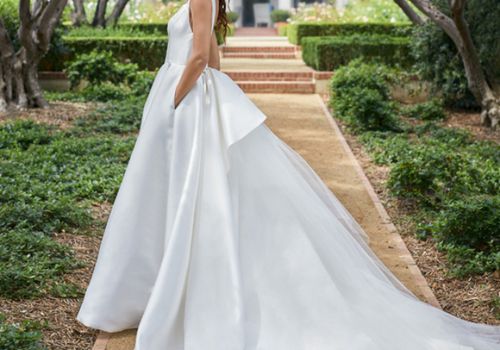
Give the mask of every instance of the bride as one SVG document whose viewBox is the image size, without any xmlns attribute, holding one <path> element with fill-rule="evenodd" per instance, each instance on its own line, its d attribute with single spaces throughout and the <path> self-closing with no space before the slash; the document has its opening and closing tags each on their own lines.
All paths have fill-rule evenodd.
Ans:
<svg viewBox="0 0 500 350">
<path fill-rule="evenodd" d="M 188 0 L 168 23 L 169 40 L 165 64 L 160 68 L 145 104 L 139 134 L 105 230 L 94 272 L 77 317 L 84 325 L 109 332 L 137 327 L 136 350 L 500 350 L 500 327 L 465 321 L 419 300 L 383 264 L 368 247 L 368 237 L 307 163 L 281 140 L 263 123 L 266 117 L 228 76 L 219 71 L 218 49 L 213 27 L 224 31 L 227 25 L 225 0 Z"/>
</svg>

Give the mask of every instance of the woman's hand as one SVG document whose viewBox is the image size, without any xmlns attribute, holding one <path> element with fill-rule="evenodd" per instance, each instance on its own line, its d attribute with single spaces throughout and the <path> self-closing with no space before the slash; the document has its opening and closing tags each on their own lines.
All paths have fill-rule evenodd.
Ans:
<svg viewBox="0 0 500 350">
<path fill-rule="evenodd" d="M 176 88 L 174 96 L 174 107 L 175 109 L 185 96 L 192 88 L 203 71 L 211 58 L 211 49 L 213 45 L 212 41 L 215 36 L 211 29 L 212 19 L 212 1 L 206 0 L 190 0 L 189 5 L 189 11 L 192 25 L 193 39 L 193 45 L 192 52 Z M 217 8 L 213 10 L 218 11 Z"/>
</svg>

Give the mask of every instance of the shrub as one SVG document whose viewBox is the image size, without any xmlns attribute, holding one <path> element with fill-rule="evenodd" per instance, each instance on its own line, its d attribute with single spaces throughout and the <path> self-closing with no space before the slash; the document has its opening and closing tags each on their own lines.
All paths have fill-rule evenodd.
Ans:
<svg viewBox="0 0 500 350">
<path fill-rule="evenodd" d="M 496 143 L 475 140 L 469 132 L 459 129 L 442 127 L 430 121 L 414 128 L 408 128 L 405 133 L 398 134 L 388 131 L 374 131 L 364 132 L 359 139 L 377 163 L 389 165 L 390 170 L 387 185 L 393 195 L 410 200 L 411 215 L 417 223 L 416 235 L 421 238 L 433 237 L 437 244 L 438 249 L 446 253 L 451 275 L 459 277 L 498 270 L 500 266 L 500 237 L 498 233 L 500 221 L 500 149 Z"/>
<path fill-rule="evenodd" d="M 500 252 L 500 238 L 499 234 L 500 222 L 500 195 L 480 195 L 476 196 L 470 196 L 457 200 L 449 202 L 440 213 L 439 218 L 435 221 L 433 230 L 435 235 L 444 243 L 471 248 L 477 251 L 492 252 Z"/>
<path fill-rule="evenodd" d="M 386 83 L 388 77 L 388 73 L 385 67 L 362 63 L 359 59 L 351 62 L 348 66 L 343 67 L 337 70 L 332 78 L 331 85 L 332 90 L 331 101 L 331 105 L 334 111 L 335 115 L 344 119 L 352 126 L 358 129 L 369 130 L 393 130 L 397 129 L 397 123 L 395 119 L 395 109 L 389 97 L 389 90 Z"/>
<path fill-rule="evenodd" d="M 288 10 L 276 9 L 271 12 L 271 19 L 273 23 L 281 22 L 285 22 L 289 19 L 291 15 L 289 11 Z"/>
<path fill-rule="evenodd" d="M 380 23 L 340 23 L 332 22 L 312 23 L 304 22 L 302 23 L 291 23 L 288 28 L 288 38 L 291 43 L 301 45 L 303 37 L 330 36 L 348 36 L 356 34 L 366 34 L 370 35 L 377 34 L 393 36 L 410 36 L 412 26 L 408 24 L 397 24 L 384 22 Z"/>
<path fill-rule="evenodd" d="M 403 108 L 402 113 L 404 115 L 411 118 L 425 120 L 441 120 L 446 118 L 442 101 L 437 99 L 433 99 L 426 102 L 420 103 Z"/>
<path fill-rule="evenodd" d="M 87 54 L 93 51 L 109 51 L 119 61 L 123 63 L 136 63 L 139 69 L 154 70 L 161 66 L 164 62 L 168 42 L 168 38 L 155 36 L 147 37 L 77 37 L 69 37 L 65 36 L 62 40 L 62 49 L 56 50 L 51 49 L 47 55 L 43 58 L 39 66 L 40 71 L 62 71 L 66 63 L 74 60 L 77 55 L 82 54 Z"/>
<path fill-rule="evenodd" d="M 118 62 L 113 56 L 112 52 L 106 51 L 100 51 L 94 50 L 87 54 L 81 54 L 76 57 L 76 59 L 69 64 L 66 70 L 71 87 L 75 88 L 83 79 L 92 85 L 97 85 L 106 82 L 110 82 L 116 84 L 130 81 L 135 73 L 137 73 L 138 68 L 136 64 L 123 64 Z"/>
<path fill-rule="evenodd" d="M 26 320 L 20 323 L 12 324 L 7 323 L 4 315 L 0 314 L 0 349 L 5 350 L 44 350 L 48 349 L 42 344 L 42 334 L 40 330 L 47 325 L 39 322 L 31 321 Z"/>
<path fill-rule="evenodd" d="M 287 34 L 288 24 L 283 23 L 283 24 L 278 25 L 277 29 L 278 31 L 278 35 L 281 36 L 287 36 Z"/>
<path fill-rule="evenodd" d="M 160 37 L 164 39 L 166 35 L 166 25 L 156 26 L 158 25 L 153 26 L 150 24 L 145 24 L 145 27 L 138 24 L 130 25 L 124 25 L 122 24 L 115 27 L 97 28 L 85 26 L 77 27 L 71 27 L 66 29 L 64 35 L 65 38 L 91 38 L 89 37 L 100 38 L 110 37 L 119 38 L 130 38 L 132 37 L 137 38 L 146 37 L 146 38 L 154 36 Z"/>
<path fill-rule="evenodd" d="M 229 23 L 234 23 L 238 20 L 239 16 L 238 12 L 230 11 L 226 13 L 228 14 L 227 15 Z"/>
<path fill-rule="evenodd" d="M 430 21 L 422 26 L 416 26 L 412 37 L 412 53 L 418 68 L 423 77 L 433 83 L 435 91 L 442 93 L 446 104 L 451 106 L 471 108 L 477 107 L 477 103 L 469 90 L 462 61 L 455 45 L 442 29 L 441 29 Z M 500 3 L 496 0 L 469 0 L 465 12 L 465 18 L 468 23 L 474 43 L 479 52 L 480 60 L 490 82 L 496 85 L 500 85 L 500 42 L 498 38 L 500 31 Z M 442 0 L 436 0 L 435 4 L 447 13 L 449 9 L 448 1 Z"/>
<path fill-rule="evenodd" d="M 412 61 L 409 51 L 409 39 L 404 37 L 397 37 L 385 35 L 351 35 L 349 36 L 317 37 L 307 37 L 302 40 L 302 56 L 305 63 L 309 66 L 317 70 L 324 71 L 331 71 L 349 63 L 352 59 L 361 58 L 366 62 L 375 61 L 388 65 L 394 65 L 399 64 L 410 65 Z"/>
<path fill-rule="evenodd" d="M 127 85 L 121 84 L 114 84 L 109 82 L 105 82 L 97 85 L 90 85 L 86 87 L 80 91 L 80 96 L 83 101 L 91 101 L 104 102 L 115 101 L 125 99 L 131 94 L 130 90 Z"/>
<path fill-rule="evenodd" d="M 465 194 L 496 194 L 500 189 L 500 169 L 498 160 L 483 157 L 483 155 L 477 152 L 477 146 L 471 146 L 464 149 L 453 149 L 451 144 L 426 138 L 423 142 L 409 146 L 405 156 L 391 167 L 388 185 L 393 194 L 401 197 L 413 199 L 425 205 L 435 208 L 441 207 L 446 200 L 459 197 Z M 481 146 L 487 148 L 493 146 Z"/>
<path fill-rule="evenodd" d="M 451 244 L 446 244 L 442 242 L 438 242 L 437 249 L 445 252 L 450 266 L 450 275 L 458 277 L 465 277 L 476 274 L 482 274 L 486 272 L 492 272 L 500 269 L 500 252 L 489 254 L 462 246 L 458 246 Z"/>
<path fill-rule="evenodd" d="M 372 156 L 375 163 L 380 164 L 391 165 L 401 161 L 405 157 L 409 147 L 409 138 L 407 134 L 395 134 L 392 132 L 368 131 L 360 135 L 360 140 Z"/>
<path fill-rule="evenodd" d="M 19 22 L 18 5 L 16 0 L 2 0 L 0 3 L 0 17 L 3 21 L 5 27 L 12 41 L 16 35 L 16 32 L 19 26 Z"/>
</svg>

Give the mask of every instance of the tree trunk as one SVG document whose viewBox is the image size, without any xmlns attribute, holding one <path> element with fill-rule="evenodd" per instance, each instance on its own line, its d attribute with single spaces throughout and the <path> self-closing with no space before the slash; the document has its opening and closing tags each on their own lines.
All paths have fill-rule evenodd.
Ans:
<svg viewBox="0 0 500 350">
<path fill-rule="evenodd" d="M 48 51 L 52 34 L 56 25 L 60 19 L 68 0 L 53 0 L 49 2 L 41 0 L 36 0 L 31 12 L 30 5 L 30 0 L 20 0 L 19 5 L 20 27 L 18 31 L 18 37 L 20 44 L 20 49 L 16 52 L 4 24 L 0 18 L 0 110 L 5 110 L 13 104 L 20 108 L 37 107 L 47 107 L 48 103 L 43 97 L 42 89 L 39 84 L 37 68 L 41 59 Z"/>
<path fill-rule="evenodd" d="M 464 13 L 466 0 L 450 0 L 451 18 L 444 14 L 438 9 L 428 0 L 409 0 L 424 14 L 437 25 L 446 32 L 455 44 L 462 59 L 469 88 L 482 108 L 481 121 L 486 125 L 496 128 L 500 119 L 500 98 L 496 96 L 492 88 L 487 81 L 486 76 L 482 68 L 477 50 L 473 42 L 468 25 L 464 17 Z"/>
<path fill-rule="evenodd" d="M 111 14 L 106 21 L 106 25 L 110 26 L 108 25 L 114 26 L 117 24 L 118 20 L 123 12 L 124 8 L 128 4 L 129 0 L 118 0 L 115 5 Z"/>
<path fill-rule="evenodd" d="M 405 0 L 394 0 L 394 1 L 401 9 L 414 25 L 421 25 L 425 22 L 424 21 Z"/>
<path fill-rule="evenodd" d="M 84 5 L 84 0 L 73 0 L 74 10 L 72 14 L 72 22 L 74 26 L 79 26 L 84 25 L 88 23 Z"/>
<path fill-rule="evenodd" d="M 108 0 L 98 0 L 96 9 L 92 23 L 92 26 L 97 27 L 105 27 L 106 23 L 105 17 Z"/>
</svg>

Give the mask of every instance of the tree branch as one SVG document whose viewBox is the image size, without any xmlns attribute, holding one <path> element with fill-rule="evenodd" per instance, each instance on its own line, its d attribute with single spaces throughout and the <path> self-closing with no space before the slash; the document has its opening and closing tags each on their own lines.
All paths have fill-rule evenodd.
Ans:
<svg viewBox="0 0 500 350">
<path fill-rule="evenodd" d="M 117 22 L 129 0 L 118 0 L 115 5 L 112 12 L 106 21 L 106 25 L 110 25 L 114 26 Z"/>
<path fill-rule="evenodd" d="M 51 0 L 48 5 L 43 12 L 38 22 L 39 26 L 37 38 L 38 42 L 39 50 L 45 53 L 48 49 L 51 37 L 55 27 L 59 20 L 67 3 L 68 0 Z"/>
<path fill-rule="evenodd" d="M 444 30 L 456 44 L 461 40 L 460 39 L 452 19 L 447 16 L 438 9 L 428 0 L 410 0 L 416 7 L 430 19 Z"/>
<path fill-rule="evenodd" d="M 411 21 L 413 23 L 416 25 L 420 25 L 424 24 L 424 21 L 420 15 L 415 12 L 413 8 L 410 6 L 406 0 L 394 0 L 394 1 L 402 10 L 405 14 Z"/>
</svg>

